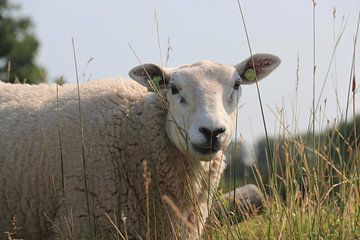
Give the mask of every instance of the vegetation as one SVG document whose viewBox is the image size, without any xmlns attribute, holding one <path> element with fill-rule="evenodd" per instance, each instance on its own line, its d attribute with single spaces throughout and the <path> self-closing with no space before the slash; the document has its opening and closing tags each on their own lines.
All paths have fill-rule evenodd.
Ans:
<svg viewBox="0 0 360 240">
<path fill-rule="evenodd" d="M 360 123 L 360 114 L 349 122 L 343 122 L 316 135 L 315 136 L 315 149 L 313 149 L 313 139 L 311 134 L 304 134 L 292 137 L 286 136 L 269 139 L 272 156 L 266 157 L 266 139 L 261 139 L 257 144 L 256 164 L 250 167 L 240 163 L 241 156 L 231 163 L 227 172 L 229 173 L 234 164 L 237 166 L 236 184 L 242 185 L 250 182 L 255 183 L 267 193 L 265 202 L 266 210 L 262 215 L 248 220 L 234 227 L 218 228 L 207 237 L 211 239 L 223 239 L 224 233 L 231 239 L 359 239 L 360 235 L 360 180 L 359 176 L 360 166 L 360 132 L 355 130 Z M 225 187 L 232 179 L 225 175 L 223 180 Z"/>
<path fill-rule="evenodd" d="M 231 160 L 224 172 L 223 181 L 223 188 L 228 188 L 225 184 L 235 177 L 236 181 L 235 187 L 250 183 L 257 183 L 257 173 L 261 175 L 262 181 L 269 194 L 270 192 L 271 181 L 275 174 L 277 179 L 276 184 L 280 190 L 286 188 L 283 181 L 286 177 L 287 162 L 291 160 L 291 167 L 295 175 L 296 179 L 300 184 L 301 189 L 305 191 L 306 184 L 304 172 L 304 159 L 305 157 L 310 168 L 314 168 L 315 164 L 318 159 L 312 155 L 311 151 L 312 141 L 308 134 L 304 134 L 293 137 L 281 137 L 269 139 L 271 151 L 273 152 L 272 160 L 277 162 L 270 162 L 266 154 L 266 138 L 260 139 L 256 145 L 256 163 L 253 167 L 244 163 L 244 159 L 248 153 L 244 149 L 242 142 L 234 143 L 229 147 L 234 151 L 237 147 L 236 154 L 230 155 Z M 315 137 L 317 144 L 317 152 L 326 164 L 322 167 L 324 172 L 323 175 L 326 181 L 330 181 L 333 185 L 338 185 L 341 180 L 337 175 L 338 169 L 341 169 L 342 173 L 346 173 L 346 176 L 350 176 L 357 167 L 354 166 L 356 154 L 358 150 L 360 138 L 360 131 L 355 131 L 355 126 L 360 126 L 360 114 L 349 122 L 343 122 L 338 125 L 316 135 Z M 326 161 L 326 157 L 330 157 L 331 163 Z M 285 192 L 281 191 L 280 194 L 285 198 Z M 337 187 L 333 187 L 332 191 L 340 189 Z"/>
<path fill-rule="evenodd" d="M 33 24 L 29 17 L 19 17 L 13 13 L 15 13 L 19 10 L 18 6 L 11 4 L 9 0 L 0 0 L 0 80 L 13 83 L 15 82 L 35 84 L 42 82 L 46 82 L 46 74 L 44 68 L 36 64 L 35 59 L 39 46 L 39 42 L 33 32 Z"/>
</svg>

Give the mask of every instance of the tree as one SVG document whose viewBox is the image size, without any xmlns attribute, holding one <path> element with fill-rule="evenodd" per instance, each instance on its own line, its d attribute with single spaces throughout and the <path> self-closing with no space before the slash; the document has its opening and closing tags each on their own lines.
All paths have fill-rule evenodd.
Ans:
<svg viewBox="0 0 360 240">
<path fill-rule="evenodd" d="M 27 83 L 34 84 L 42 82 L 46 82 L 45 72 L 44 68 L 36 64 L 35 59 L 39 46 L 39 42 L 33 32 L 33 25 L 30 18 L 26 17 L 16 17 L 11 13 L 18 11 L 19 7 L 9 2 L 9 0 L 0 0 L 0 79 L 4 81 L 13 83 L 18 81 L 22 83 Z"/>
</svg>

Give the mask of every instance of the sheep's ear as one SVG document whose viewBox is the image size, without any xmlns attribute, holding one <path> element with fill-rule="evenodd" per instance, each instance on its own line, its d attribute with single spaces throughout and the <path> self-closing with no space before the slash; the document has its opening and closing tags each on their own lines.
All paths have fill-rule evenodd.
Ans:
<svg viewBox="0 0 360 240">
<path fill-rule="evenodd" d="M 264 78 L 268 75 L 275 69 L 278 67 L 281 61 L 279 57 L 269 54 L 256 54 L 244 61 L 234 66 L 236 69 L 241 78 L 241 84 L 251 84 L 256 82 L 254 81 L 259 81 Z"/>
<path fill-rule="evenodd" d="M 162 68 L 158 65 L 149 63 L 150 64 L 143 64 L 135 67 L 129 71 L 129 76 L 136 81 L 141 84 L 148 88 L 149 91 L 154 91 L 159 90 L 165 88 L 170 79 L 170 69 L 166 68 Z"/>
</svg>

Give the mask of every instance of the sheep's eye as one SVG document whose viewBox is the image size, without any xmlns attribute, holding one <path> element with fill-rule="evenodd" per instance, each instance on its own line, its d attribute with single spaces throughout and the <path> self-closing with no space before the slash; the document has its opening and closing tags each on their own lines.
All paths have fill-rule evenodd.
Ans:
<svg viewBox="0 0 360 240">
<path fill-rule="evenodd" d="M 179 92 L 178 88 L 174 85 L 171 85 L 170 88 L 171 88 L 171 92 L 173 95 L 179 93 Z"/>
<path fill-rule="evenodd" d="M 235 89 L 233 90 L 238 90 L 240 85 L 240 80 L 236 80 L 233 88 Z"/>
<path fill-rule="evenodd" d="M 180 102 L 181 103 L 186 104 L 187 102 L 185 98 L 183 97 L 181 97 Z"/>
</svg>

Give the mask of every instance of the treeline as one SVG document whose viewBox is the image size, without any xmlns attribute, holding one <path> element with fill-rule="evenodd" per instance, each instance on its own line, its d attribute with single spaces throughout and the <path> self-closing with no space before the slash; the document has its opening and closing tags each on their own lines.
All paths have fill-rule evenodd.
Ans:
<svg viewBox="0 0 360 240">
<path fill-rule="evenodd" d="M 284 198 L 288 192 L 293 192 L 298 191 L 305 195 L 310 188 L 316 188 L 319 193 L 336 194 L 347 179 L 355 176 L 360 176 L 360 114 L 356 118 L 348 122 L 343 122 L 320 133 L 314 134 L 311 132 L 295 136 L 280 136 L 268 139 L 264 138 L 257 142 L 254 157 L 255 163 L 251 166 L 244 164 L 244 159 L 248 158 L 245 148 L 242 144 L 234 144 L 230 147 L 228 157 L 230 160 L 224 174 L 223 183 L 223 187 L 230 190 L 235 185 L 242 185 L 248 183 L 255 183 L 259 185 L 270 194 L 275 189 L 280 192 Z"/>
<path fill-rule="evenodd" d="M 33 23 L 29 17 L 19 16 L 19 11 L 20 7 L 8 0 L 0 0 L 0 80 L 2 81 L 14 83 L 25 83 L 34 84 L 44 82 L 46 82 L 46 72 L 44 68 L 36 63 L 36 57 L 40 44 L 34 33 Z"/>
</svg>

